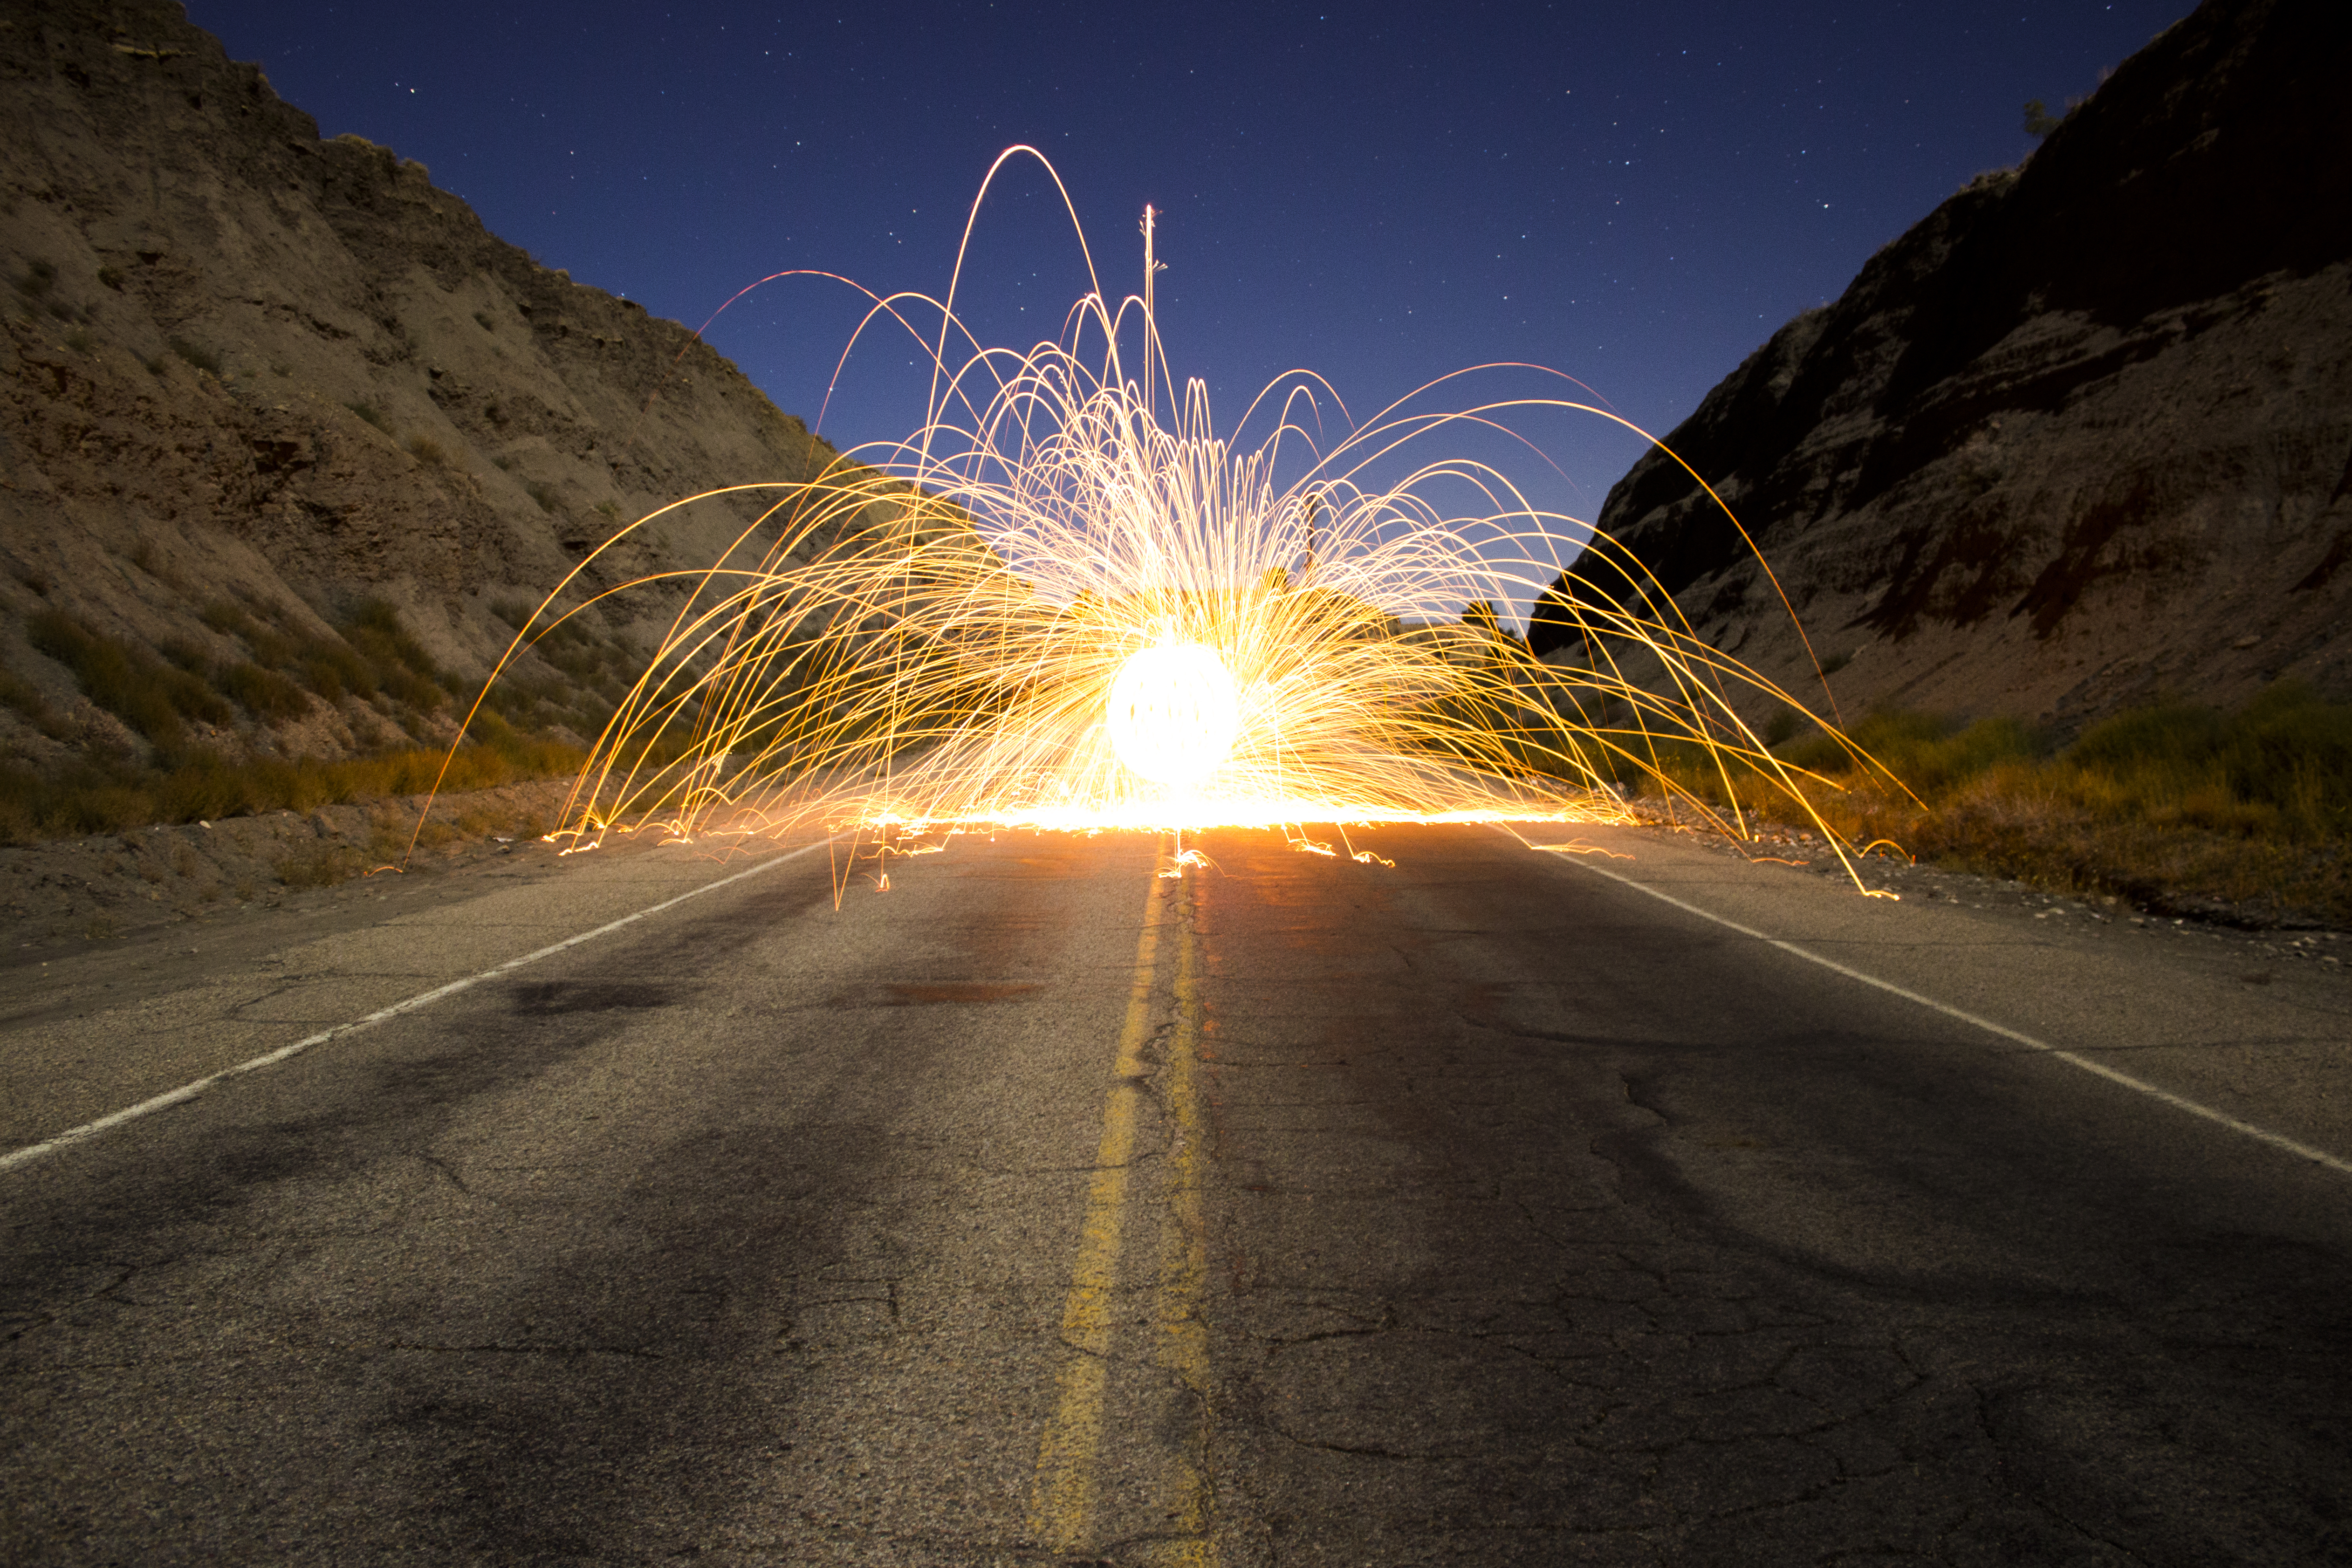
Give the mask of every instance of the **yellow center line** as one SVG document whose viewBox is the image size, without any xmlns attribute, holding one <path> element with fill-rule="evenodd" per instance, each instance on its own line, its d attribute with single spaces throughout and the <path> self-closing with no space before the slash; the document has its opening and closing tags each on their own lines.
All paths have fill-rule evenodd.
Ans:
<svg viewBox="0 0 2352 1568">
<path fill-rule="evenodd" d="M 1070 1357 L 1060 1375 L 1055 1412 L 1041 1440 L 1033 1488 L 1030 1529 L 1044 1545 L 1061 1553 L 1079 1549 L 1095 1509 L 1095 1461 L 1099 1444 L 1111 1339 L 1110 1323 L 1143 1064 L 1141 1051 L 1149 1030 L 1161 906 L 1160 880 L 1155 875 L 1148 889 L 1128 1009 L 1119 1040 L 1112 1087 L 1106 1099 L 1101 1136 L 1063 1317 L 1062 1336 L 1078 1354 Z"/>
<path fill-rule="evenodd" d="M 1176 1534 L 1194 1539 L 1167 1542 L 1172 1550 L 1156 1560 L 1193 1568 L 1212 1568 L 1216 1557 L 1208 1532 L 1213 1502 L 1208 1465 L 1210 1375 L 1206 1329 L 1199 1309 L 1208 1270 L 1202 1193 L 1206 1142 L 1194 1086 L 1194 1066 L 1201 1019 L 1192 882 L 1179 883 L 1174 1030 L 1167 1059 L 1167 1096 L 1175 1129 L 1168 1168 L 1168 1212 L 1162 1236 L 1158 1364 L 1176 1375 L 1192 1399 L 1191 1439 L 1177 1458 L 1167 1510 Z"/>
<path fill-rule="evenodd" d="M 1205 1147 L 1194 1098 L 1193 1059 L 1200 1013 L 1189 888 L 1155 876 L 1147 896 L 1130 992 L 1063 1316 L 1062 1333 L 1072 1353 L 1058 1376 L 1055 1412 L 1040 1440 L 1029 1519 L 1031 1535 L 1055 1553 L 1079 1554 L 1098 1547 L 1118 1521 L 1137 1563 L 1213 1568 L 1216 1553 L 1208 1534 L 1213 1502 L 1208 1480 L 1209 1357 L 1199 1302 L 1207 1274 L 1202 1195 Z M 1186 1408 L 1130 1413 L 1120 1427 L 1129 1433 L 1180 1433 L 1172 1453 L 1150 1457 L 1123 1452 L 1122 1473 L 1137 1477 L 1130 1490 L 1149 1494 L 1108 1500 L 1100 1495 L 1099 1458 L 1111 1388 L 1119 1284 L 1129 1197 L 1159 1200 L 1157 1267 L 1150 1343 L 1130 1353 L 1172 1375 L 1172 1385 L 1154 1384 L 1142 1398 L 1180 1398 Z M 1136 1192 L 1131 1182 L 1139 1116 L 1146 1108 L 1146 1045 L 1152 1037 L 1162 929 L 1174 926 L 1173 1016 L 1163 1080 L 1170 1141 L 1160 1191 Z M 1131 1377 L 1121 1382 L 1122 1397 L 1133 1397 Z M 1138 1221 L 1150 1236 L 1150 1208 Z"/>
</svg>

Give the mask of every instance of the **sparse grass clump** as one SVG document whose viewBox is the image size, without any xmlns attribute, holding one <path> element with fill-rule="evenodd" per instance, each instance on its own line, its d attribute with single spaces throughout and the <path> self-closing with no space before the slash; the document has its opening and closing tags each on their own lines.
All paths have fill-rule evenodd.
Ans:
<svg viewBox="0 0 2352 1568">
<path fill-rule="evenodd" d="M 177 755 L 187 747 L 187 719 L 218 725 L 234 716 L 228 704 L 200 677 L 159 663 L 140 648 L 94 632 L 58 609 L 47 609 L 33 616 L 26 628 L 33 647 L 68 667 L 92 702 L 118 717 L 150 742 L 163 757 Z"/>
<path fill-rule="evenodd" d="M 368 864 L 366 856 L 352 845 L 320 843 L 300 848 L 277 859 L 273 868 L 280 883 L 290 888 L 300 889 L 331 885 L 359 874 Z"/>
<path fill-rule="evenodd" d="M 511 669 L 486 696 L 484 710 L 529 730 L 561 726 L 585 737 L 600 733 L 626 695 L 642 657 L 619 636 L 600 633 L 577 616 L 539 624 L 530 644 L 539 658 L 567 680 L 539 678 Z M 530 601 L 516 599 L 494 601 L 492 612 L 518 632 L 530 624 L 538 606 Z"/>
<path fill-rule="evenodd" d="M 1858 846 L 1883 839 L 1920 858 L 2075 894 L 2120 894 L 2160 909 L 2214 901 L 2352 925 L 2352 707 L 2323 701 L 2299 684 L 2281 682 L 2234 713 L 2178 702 L 2122 714 L 2091 727 L 2065 747 L 2009 718 L 1962 725 L 1915 713 L 1877 714 L 1854 727 L 1852 737 L 1910 790 L 1866 773 L 1848 752 L 1822 736 L 1779 747 L 1780 758 L 1830 782 L 1811 796 L 1830 827 Z M 1733 781 L 1740 808 L 1767 821 L 1804 821 L 1793 800 L 1759 773 Z M 1701 798 L 1719 805 L 1730 799 L 1721 781 L 1684 758 L 1669 771 Z"/>
<path fill-rule="evenodd" d="M 61 739 L 72 733 L 72 727 L 52 708 L 36 687 L 11 671 L 0 669 L 0 704 L 14 711 L 43 734 L 54 739 Z"/>
<path fill-rule="evenodd" d="M 350 695 L 366 701 L 381 695 L 427 715 L 441 709 L 448 680 L 418 642 L 401 624 L 395 609 L 373 598 L 362 601 L 339 623 L 340 637 L 322 637 L 304 629 L 296 616 L 272 606 L 266 622 L 241 604 L 219 601 L 206 608 L 202 618 L 210 629 L 242 641 L 253 655 L 249 666 L 224 668 L 215 677 L 221 687 L 234 692 L 249 711 L 261 717 L 295 717 L 306 709 L 287 696 L 288 686 L 295 682 L 331 706 Z"/>
<path fill-rule="evenodd" d="M 184 338 L 175 336 L 168 339 L 167 345 L 174 354 L 192 367 L 217 377 L 223 376 L 223 361 L 216 351 Z"/>
<path fill-rule="evenodd" d="M 251 657 L 219 657 L 201 638 L 171 638 L 159 659 L 143 648 L 98 633 L 60 609 L 44 608 L 26 625 L 33 647 L 68 667 L 93 705 L 116 716 L 150 744 L 144 759 L 101 752 L 46 773 L 22 761 L 0 760 L 0 842 L 319 805 L 426 790 L 441 768 L 444 752 L 429 746 L 395 746 L 372 756 L 335 761 L 265 758 L 239 763 L 192 735 L 191 723 L 228 726 L 239 710 L 271 727 L 308 716 L 316 702 L 368 704 L 350 712 L 362 735 L 427 737 L 459 681 L 443 671 L 387 601 L 368 598 L 337 621 L 340 636 L 320 636 L 283 607 L 215 602 L 202 616 L 209 630 L 242 643 Z M 579 751 L 551 740 L 530 738 L 495 713 L 485 712 L 452 762 L 446 788 L 463 790 L 573 771 L 583 760 Z M 29 682 L 0 671 L 0 701 L 56 738 L 73 733 Z M 517 694 L 503 704 L 580 724 L 590 718 Z"/>
<path fill-rule="evenodd" d="M 292 680 L 276 671 L 264 668 L 249 661 L 237 661 L 219 665 L 215 677 L 218 688 L 257 719 L 272 726 L 304 716 L 310 710 L 310 700 Z"/>
<path fill-rule="evenodd" d="M 148 745 L 131 749 L 96 744 L 73 762 L 46 767 L 0 754 L 0 843 L 102 831 L 421 793 L 434 787 L 446 754 L 433 739 L 446 733 L 450 695 L 470 688 L 439 664 L 388 601 L 369 597 L 332 619 L 331 632 L 295 610 L 259 600 L 215 601 L 200 617 L 209 632 L 167 638 L 156 651 L 100 633 L 55 604 L 39 609 L 26 624 L 32 646 L 65 666 L 94 706 L 119 717 Z M 551 678 L 502 684 L 450 762 L 442 788 L 461 791 L 572 773 L 584 763 L 583 751 L 546 733 L 562 726 L 579 735 L 600 730 L 625 690 L 630 653 L 625 643 L 575 621 L 542 633 L 542 652 L 579 685 Z M 204 737 L 196 725 L 233 726 L 241 711 L 251 722 L 274 727 L 314 716 L 321 702 L 335 709 L 374 754 L 339 759 L 269 757 L 237 761 L 236 735 Z M 59 716 L 32 682 L 0 669 L 0 703 L 55 738 L 69 738 L 86 727 Z"/>
<path fill-rule="evenodd" d="M 194 752 L 171 768 L 141 768 L 120 761 L 87 760 L 62 774 L 45 776 L 20 763 L 0 763 L 0 842 L 15 843 L 80 834 L 115 832 L 155 823 L 212 821 L 280 810 L 308 812 L 324 806 L 422 793 L 432 789 L 446 755 L 438 749 L 410 747 L 341 760 L 268 758 L 237 763 L 209 751 Z M 442 789 L 452 791 L 487 789 L 530 779 L 559 777 L 576 771 L 585 758 L 583 751 L 553 741 L 526 737 L 501 725 L 451 757 Z"/>
<path fill-rule="evenodd" d="M 392 699 L 426 714 L 441 707 L 449 681 L 420 643 L 402 626 L 396 610 L 384 600 L 371 598 L 359 601 L 340 627 L 348 644 L 366 660 L 369 678 Z"/>
</svg>

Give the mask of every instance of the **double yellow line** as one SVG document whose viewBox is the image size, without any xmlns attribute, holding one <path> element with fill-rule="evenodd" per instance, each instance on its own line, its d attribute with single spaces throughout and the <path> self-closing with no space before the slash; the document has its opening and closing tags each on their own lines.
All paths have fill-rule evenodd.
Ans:
<svg viewBox="0 0 2352 1568">
<path fill-rule="evenodd" d="M 1194 1079 L 1201 1010 L 1190 879 L 1156 875 L 1148 893 L 1131 984 L 1061 1326 L 1070 1354 L 1058 1378 L 1055 1408 L 1039 1444 L 1029 1521 L 1032 1535 L 1056 1553 L 1078 1555 L 1122 1541 L 1138 1563 L 1212 1568 L 1216 1560 L 1211 1531 L 1209 1358 L 1200 1308 L 1207 1268 L 1202 1187 L 1206 1154 Z M 1122 1433 L 1157 1451 L 1122 1450 L 1118 1490 L 1104 1484 L 1106 1422 L 1116 1408 Z M 1138 1160 L 1139 1126 L 1155 1107 L 1167 1146 L 1151 1182 Z M 1163 993 L 1160 962 L 1163 944 L 1175 951 Z M 1113 1374 L 1123 1366 L 1142 1374 L 1114 1387 Z M 1152 1054 L 1157 1054 L 1158 1096 L 1154 1097 Z"/>
</svg>

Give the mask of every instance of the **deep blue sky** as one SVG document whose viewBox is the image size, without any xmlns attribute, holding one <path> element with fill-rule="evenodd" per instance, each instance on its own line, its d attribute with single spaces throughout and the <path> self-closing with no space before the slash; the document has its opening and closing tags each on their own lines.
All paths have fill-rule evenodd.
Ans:
<svg viewBox="0 0 2352 1568">
<path fill-rule="evenodd" d="M 1662 434 L 1786 318 L 1835 297 L 1866 258 L 1976 173 L 2023 157 L 2022 102 L 2073 98 L 2189 8 L 2185 0 L 1865 0 L 1862 3 L 1325 5 L 1027 5 L 515 4 L 503 0 L 191 0 L 190 14 L 333 134 L 353 131 L 424 162 L 497 232 L 554 267 L 693 325 L 752 279 L 791 267 L 838 271 L 878 290 L 943 292 L 971 198 L 996 152 L 1019 141 L 1047 150 L 1072 191 L 1108 288 L 1139 282 L 1139 212 L 1160 208 L 1160 318 L 1177 373 L 1206 380 L 1227 423 L 1265 382 L 1296 366 L 1320 371 L 1360 416 L 1444 372 L 1486 361 L 1532 361 L 1585 381 L 1625 416 Z M 983 340 L 1024 347 L 1056 329 L 1085 281 L 1068 225 L 1042 173 L 1021 165 L 984 208 L 961 303 Z M 784 408 L 812 420 L 862 303 L 835 285 L 802 278 L 767 287 L 719 320 L 709 336 Z M 923 389 L 899 344 L 880 338 L 854 361 L 824 428 L 842 446 L 902 434 L 921 418 Z M 1540 502 L 1590 519 L 1639 443 L 1594 420 L 1530 425 L 1567 480 L 1518 463 Z"/>
</svg>

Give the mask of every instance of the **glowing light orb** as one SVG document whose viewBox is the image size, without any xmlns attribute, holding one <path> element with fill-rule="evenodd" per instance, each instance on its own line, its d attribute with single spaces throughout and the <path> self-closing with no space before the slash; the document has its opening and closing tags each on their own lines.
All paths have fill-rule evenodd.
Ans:
<svg viewBox="0 0 2352 1568">
<path fill-rule="evenodd" d="M 1197 643 L 1152 646 L 1129 656 L 1115 679 L 1106 706 L 1106 722 L 1116 754 L 1129 768 L 1160 784 L 1175 787 L 1192 784 L 1212 773 L 1230 757 L 1238 726 L 1238 706 L 1231 674 L 1215 649 Z"/>
</svg>

